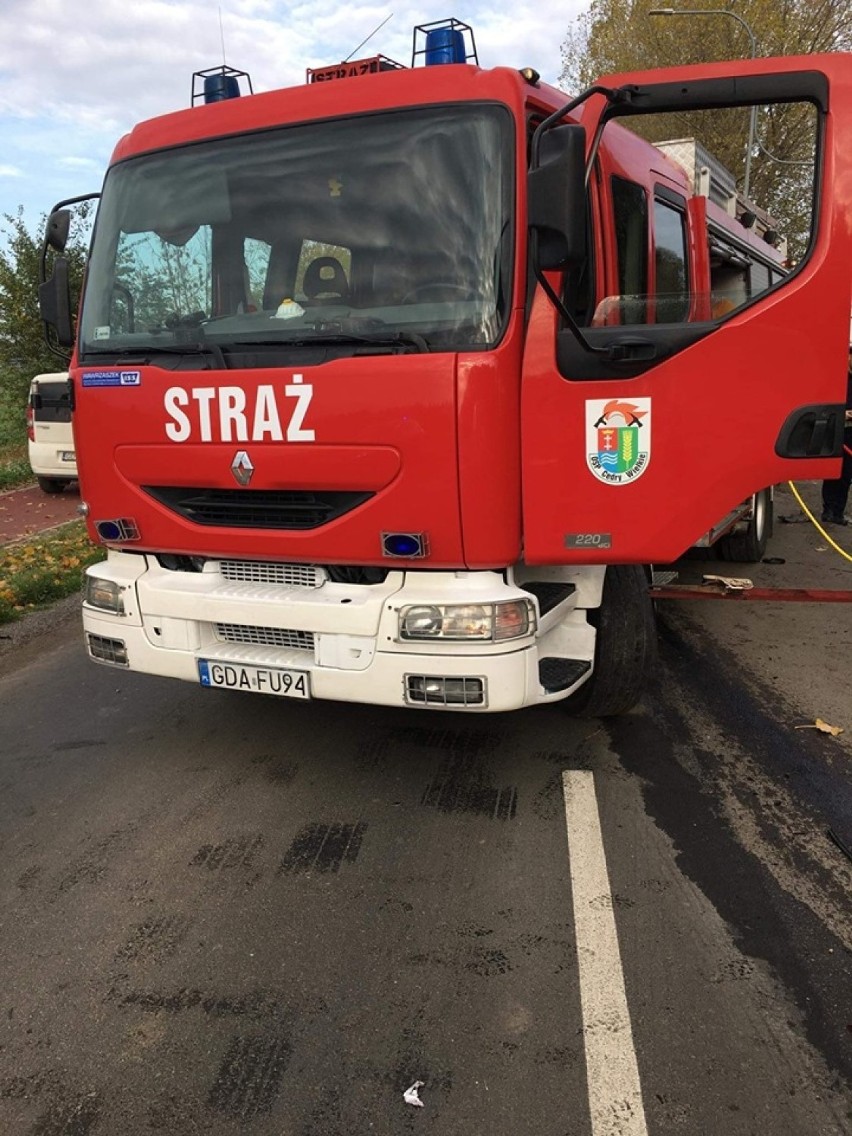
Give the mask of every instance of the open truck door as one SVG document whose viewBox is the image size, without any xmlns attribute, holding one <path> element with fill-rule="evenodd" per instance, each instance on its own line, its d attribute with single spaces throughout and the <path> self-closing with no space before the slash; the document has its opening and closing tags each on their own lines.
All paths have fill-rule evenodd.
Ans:
<svg viewBox="0 0 852 1136">
<path fill-rule="evenodd" d="M 744 61 L 683 68 L 674 83 L 664 71 L 609 77 L 542 126 L 528 184 L 531 255 L 541 285 L 534 294 L 522 379 L 522 454 L 525 557 L 528 563 L 660 563 L 673 561 L 740 501 L 776 482 L 837 476 L 842 443 L 852 272 L 852 68 L 848 54 Z M 655 194 L 653 175 L 645 190 L 649 229 L 647 294 L 624 294 L 628 243 L 613 208 L 611 153 L 626 129 L 657 139 L 682 128 L 683 112 L 703 111 L 701 123 L 723 114 L 744 130 L 753 106 L 758 127 L 792 108 L 809 139 L 802 161 L 785 167 L 788 191 L 801 199 L 802 232 L 790 234 L 792 255 L 783 268 L 720 309 L 709 295 L 696 294 L 688 262 L 706 236 L 692 231 L 703 211 L 680 206 L 669 190 Z M 585 191 L 566 147 L 547 137 L 578 130 L 585 130 Z M 594 295 L 579 316 L 567 298 L 577 294 L 579 277 L 594 280 Z M 588 217 L 586 239 L 577 239 L 576 216 Z M 680 271 L 683 294 L 667 291 Z M 662 114 L 672 126 L 650 126 Z"/>
</svg>

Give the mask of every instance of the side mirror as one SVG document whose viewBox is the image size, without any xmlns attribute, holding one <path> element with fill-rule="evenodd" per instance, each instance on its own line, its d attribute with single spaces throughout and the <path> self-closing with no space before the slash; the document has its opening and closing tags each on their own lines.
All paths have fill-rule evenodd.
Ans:
<svg viewBox="0 0 852 1136">
<path fill-rule="evenodd" d="M 63 209 L 52 212 L 48 219 L 45 235 L 45 241 L 47 245 L 58 253 L 62 253 L 66 246 L 70 228 L 71 214 L 69 210 Z"/>
<path fill-rule="evenodd" d="M 561 125 L 546 131 L 540 139 L 539 165 L 528 172 L 527 187 L 528 226 L 538 237 L 537 262 L 541 270 L 558 270 L 581 260 L 586 252 L 585 163 L 585 129 L 578 125 Z"/>
<path fill-rule="evenodd" d="M 71 311 L 68 263 L 65 257 L 57 257 L 54 263 L 52 276 L 39 285 L 39 306 L 42 319 L 46 325 L 54 329 L 58 346 L 66 348 L 72 347 L 74 342 Z"/>
</svg>

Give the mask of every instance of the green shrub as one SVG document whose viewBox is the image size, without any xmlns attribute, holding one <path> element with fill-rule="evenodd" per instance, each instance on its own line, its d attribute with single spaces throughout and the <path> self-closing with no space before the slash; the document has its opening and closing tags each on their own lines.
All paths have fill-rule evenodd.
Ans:
<svg viewBox="0 0 852 1136">
<path fill-rule="evenodd" d="M 1 376 L 0 381 L 0 491 L 31 482 L 33 478 L 27 455 L 26 424 L 26 406 L 19 396 L 11 392 L 5 380 L 6 376 Z"/>
<path fill-rule="evenodd" d="M 0 491 L 7 490 L 34 480 L 32 471 L 26 456 L 12 456 L 0 461 Z"/>
<path fill-rule="evenodd" d="M 0 376 L 0 457 L 7 448 L 17 448 L 26 444 L 26 403 L 17 392 L 11 390 L 6 382 Z"/>
<path fill-rule="evenodd" d="M 90 541 L 82 521 L 74 521 L 47 537 L 36 538 L 0 548 L 0 624 L 12 621 L 28 611 L 45 605 L 81 590 L 86 566 L 104 558 L 104 550 Z"/>
</svg>

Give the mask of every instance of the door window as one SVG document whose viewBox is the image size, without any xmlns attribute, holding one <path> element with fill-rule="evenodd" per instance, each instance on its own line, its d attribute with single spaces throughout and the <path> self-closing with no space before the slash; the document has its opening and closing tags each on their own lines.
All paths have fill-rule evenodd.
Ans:
<svg viewBox="0 0 852 1136">
<path fill-rule="evenodd" d="M 645 299 L 648 289 L 648 212 L 646 190 L 639 184 L 618 176 L 613 176 L 611 182 L 618 279 L 618 297 L 611 297 L 618 302 L 596 312 L 596 323 L 616 322 L 623 324 L 645 323 Z"/>
<path fill-rule="evenodd" d="M 687 265 L 687 241 L 685 208 L 678 208 L 656 197 L 654 203 L 655 283 L 654 294 L 656 323 L 672 323 L 683 322 L 688 318 L 690 306 Z"/>
</svg>

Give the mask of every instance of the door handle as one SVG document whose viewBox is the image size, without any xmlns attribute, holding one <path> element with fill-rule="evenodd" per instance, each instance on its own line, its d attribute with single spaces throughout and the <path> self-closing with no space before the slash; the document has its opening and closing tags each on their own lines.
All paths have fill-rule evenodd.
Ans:
<svg viewBox="0 0 852 1136">
<path fill-rule="evenodd" d="M 780 458 L 791 458 L 836 457 L 841 455 L 842 450 L 845 408 L 843 404 L 818 404 L 798 408 L 789 414 L 780 431 L 775 446 L 775 452 Z"/>
</svg>

